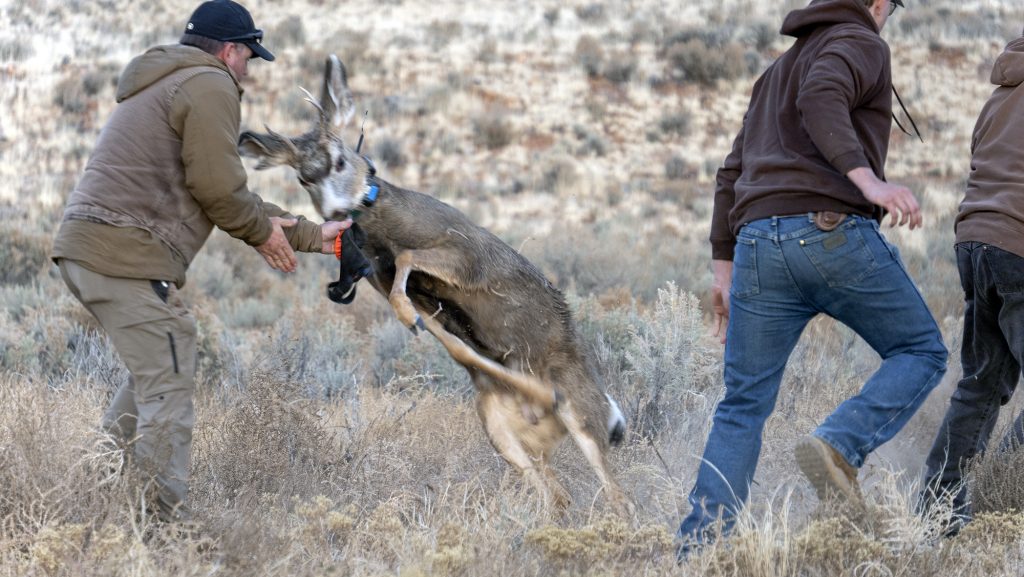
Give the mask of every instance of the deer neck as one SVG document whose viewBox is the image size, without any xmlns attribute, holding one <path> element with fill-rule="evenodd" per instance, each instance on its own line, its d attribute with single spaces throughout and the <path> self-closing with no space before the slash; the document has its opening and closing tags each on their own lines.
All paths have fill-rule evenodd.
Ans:
<svg viewBox="0 0 1024 577">
<path fill-rule="evenodd" d="M 367 191 L 364 195 L 360 202 L 360 208 L 354 210 L 350 212 L 350 217 L 354 222 L 361 216 L 363 212 L 371 208 L 376 204 L 380 194 L 381 188 L 381 183 L 376 176 L 376 169 L 370 158 L 363 156 L 368 165 L 368 171 L 365 179 L 365 183 Z"/>
</svg>

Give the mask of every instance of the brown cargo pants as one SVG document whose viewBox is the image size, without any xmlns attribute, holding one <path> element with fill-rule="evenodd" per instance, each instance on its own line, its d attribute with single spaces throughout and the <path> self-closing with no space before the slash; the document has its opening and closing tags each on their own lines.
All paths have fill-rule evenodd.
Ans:
<svg viewBox="0 0 1024 577">
<path fill-rule="evenodd" d="M 155 505 L 157 515 L 164 521 L 188 520 L 190 516 L 186 504 L 194 414 L 193 399 L 196 358 L 196 323 L 179 297 L 173 283 L 110 277 L 90 271 L 74 261 L 60 259 L 59 266 L 63 279 L 76 298 L 90 311 L 110 337 L 116 350 L 130 372 L 130 380 L 117 390 L 102 419 L 102 427 L 129 448 L 134 464 L 155 481 Z"/>
</svg>

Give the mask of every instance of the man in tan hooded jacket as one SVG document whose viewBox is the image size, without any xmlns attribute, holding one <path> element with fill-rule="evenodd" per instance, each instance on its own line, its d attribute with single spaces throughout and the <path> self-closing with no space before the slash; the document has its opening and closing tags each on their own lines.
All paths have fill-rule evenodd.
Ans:
<svg viewBox="0 0 1024 577">
<path fill-rule="evenodd" d="M 952 504 L 952 512 L 944 520 L 943 534 L 955 535 L 972 517 L 970 494 L 964 474 L 970 462 L 986 450 L 1002 407 L 1010 401 L 1019 381 L 1024 360 L 1024 165 L 1021 161 L 1021 151 L 1024 146 L 1024 37 L 1013 40 L 996 60 L 990 78 L 996 88 L 981 111 L 973 133 L 971 171 L 955 223 L 956 256 L 965 302 L 961 363 L 963 372 L 926 462 L 925 487 L 920 505 L 925 511 L 938 503 L 944 508 Z M 1024 443 L 1024 412 L 1000 442 L 999 451 L 1015 449 Z"/>
<path fill-rule="evenodd" d="M 348 223 L 315 224 L 266 202 L 247 188 L 247 176 L 237 151 L 240 117 L 241 80 L 247 75 L 248 60 L 257 56 L 269 61 L 275 57 L 261 45 L 262 36 L 245 7 L 229 0 L 203 2 L 192 14 L 179 45 L 155 47 L 131 61 L 120 77 L 117 93 L 118 104 L 101 133 L 80 181 L 69 197 L 52 254 L 68 287 L 105 329 L 132 376 L 116 393 L 101 422 L 109 433 L 130 447 L 135 463 L 155 479 L 157 515 L 165 521 L 189 519 L 186 500 L 194 410 L 192 402 L 196 356 L 196 323 L 176 292 L 184 285 L 188 266 L 215 226 L 255 248 L 272 268 L 291 273 L 297 264 L 293 250 L 331 253 L 334 239 Z"/>
</svg>

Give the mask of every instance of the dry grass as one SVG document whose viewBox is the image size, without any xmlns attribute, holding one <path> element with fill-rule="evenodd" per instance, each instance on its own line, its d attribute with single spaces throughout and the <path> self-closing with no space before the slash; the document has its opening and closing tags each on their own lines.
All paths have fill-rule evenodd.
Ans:
<svg viewBox="0 0 1024 577">
<path fill-rule="evenodd" d="M 765 443 L 750 503 L 733 537 L 676 566 L 672 541 L 721 389 L 721 347 L 707 334 L 708 236 L 714 172 L 729 148 L 757 72 L 789 43 L 773 34 L 790 4 L 747 0 L 619 3 L 599 0 L 527 3 L 254 1 L 249 4 L 279 60 L 253 64 L 242 110 L 245 125 L 301 132 L 312 117 L 297 87 L 316 88 L 325 54 L 336 51 L 347 64 L 359 106 L 369 110 L 365 141 L 388 181 L 437 194 L 521 250 L 566 291 L 599 370 L 632 423 L 626 446 L 612 453 L 612 468 L 638 505 L 635 519 L 608 518 L 597 481 L 575 447 L 560 451 L 553 462 L 575 502 L 564 517 L 548 512 L 487 444 L 478 421 L 468 379 L 435 342 L 399 327 L 383 299 L 363 285 L 355 304 L 339 308 L 322 297 L 337 264 L 331 259 L 302 254 L 299 273 L 285 277 L 268 270 L 255 252 L 217 232 L 194 262 L 185 292 L 199 322 L 199 364 L 192 492 L 198 532 L 174 536 L 144 520 L 145 480 L 118 473 L 119 454 L 105 450 L 96 422 L 112 391 L 128 377 L 108 341 L 64 287 L 47 257 L 61 209 L 113 104 L 113 80 L 130 57 L 150 44 L 173 42 L 191 5 L 157 0 L 107 10 L 104 3 L 0 0 L 0 143 L 0 438 L 0 575 L 682 575 L 1020 575 L 1024 568 L 1020 454 L 986 456 L 973 470 L 980 515 L 957 539 L 935 541 L 935 521 L 910 515 L 923 460 L 956 377 L 962 305 L 952 254 L 952 221 L 967 170 L 970 130 L 987 94 L 988 69 L 1003 43 L 1018 33 L 1024 12 L 1014 2 L 936 2 L 899 11 L 885 34 L 893 48 L 895 82 L 926 136 L 924 145 L 894 133 L 887 175 L 917 191 L 925 210 L 925 230 L 891 232 L 954 352 L 946 382 L 902 433 L 870 458 L 862 474 L 869 505 L 865 512 L 822 509 L 796 473 L 790 448 L 877 367 L 877 358 L 853 333 L 823 318 L 812 323 L 791 361 Z M 287 170 L 253 173 L 252 186 L 270 200 L 312 216 L 310 203 Z M 1022 405 L 1018 399 L 1004 413 L 1007 421 Z"/>
</svg>

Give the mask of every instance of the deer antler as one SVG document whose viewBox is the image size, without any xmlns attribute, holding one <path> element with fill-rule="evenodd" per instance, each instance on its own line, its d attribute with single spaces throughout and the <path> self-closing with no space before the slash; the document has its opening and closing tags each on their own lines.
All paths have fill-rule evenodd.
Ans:
<svg viewBox="0 0 1024 577">
<path fill-rule="evenodd" d="M 309 91 L 302 87 L 299 87 L 300 89 L 306 96 L 305 100 L 311 104 L 316 108 L 319 113 L 322 122 L 326 120 L 325 118 L 326 114 L 322 106 Z"/>
<path fill-rule="evenodd" d="M 272 137 L 279 140 L 287 149 L 289 154 L 296 159 L 300 156 L 299 150 L 291 139 L 277 133 L 264 124 L 264 127 L 268 134 Z"/>
</svg>

